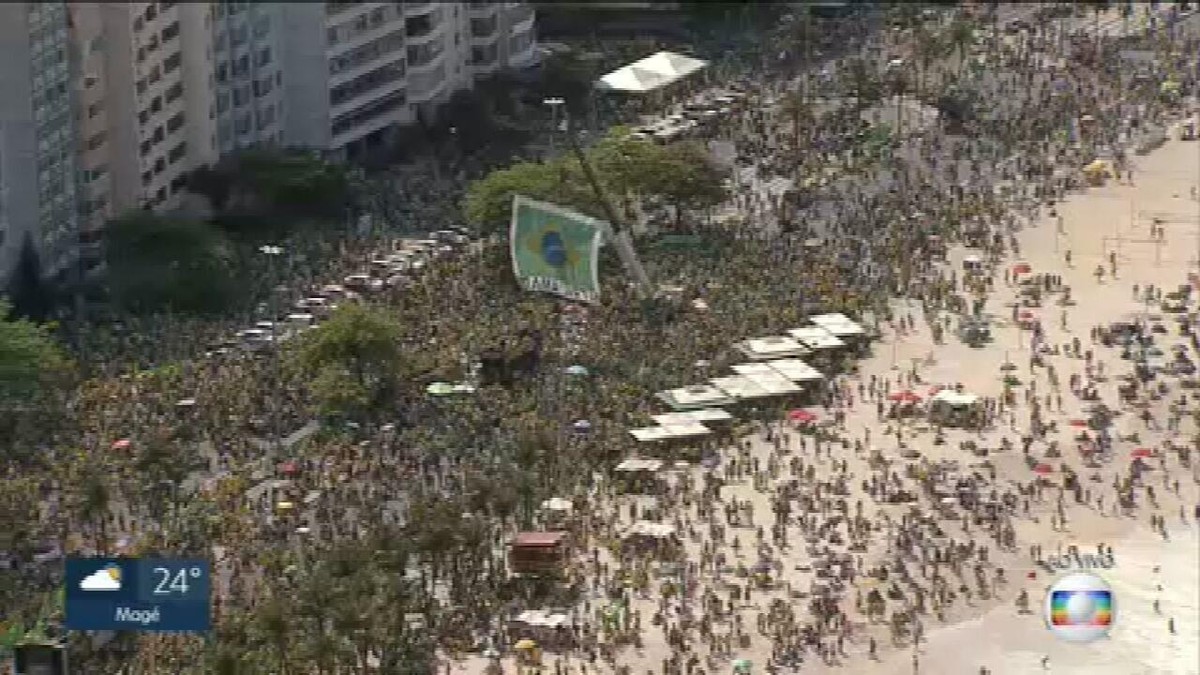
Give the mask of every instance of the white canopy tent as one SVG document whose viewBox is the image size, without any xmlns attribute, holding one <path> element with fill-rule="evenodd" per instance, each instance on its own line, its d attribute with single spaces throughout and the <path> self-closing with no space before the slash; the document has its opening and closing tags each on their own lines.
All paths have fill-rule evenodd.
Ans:
<svg viewBox="0 0 1200 675">
<path fill-rule="evenodd" d="M 693 421 L 688 422 L 635 429 L 631 429 L 629 433 L 641 442 L 651 442 L 709 435 L 713 431 L 699 422 Z"/>
<path fill-rule="evenodd" d="M 701 384 L 659 392 L 655 395 L 674 410 L 685 410 L 723 406 L 732 404 L 736 401 L 723 391 L 711 385 Z"/>
<path fill-rule="evenodd" d="M 652 416 L 653 421 L 660 425 L 674 425 L 695 422 L 703 423 L 731 421 L 733 417 L 729 412 L 718 408 L 709 408 L 691 411 L 667 413 Z"/>
<path fill-rule="evenodd" d="M 819 371 L 800 359 L 780 359 L 767 362 L 765 365 L 768 365 L 789 379 L 797 382 L 812 381 L 819 381 L 824 379 L 824 375 Z"/>
<path fill-rule="evenodd" d="M 513 620 L 516 623 L 524 624 L 529 626 L 543 628 L 557 628 L 568 625 L 570 621 L 569 615 L 560 612 L 556 612 L 549 610 L 526 610 L 517 615 Z"/>
<path fill-rule="evenodd" d="M 770 391 L 760 386 L 747 377 L 738 375 L 728 377 L 714 378 L 709 381 L 733 397 L 740 400 L 745 399 L 767 398 L 773 395 Z"/>
<path fill-rule="evenodd" d="M 862 326 L 843 314 L 839 313 L 831 313 L 810 317 L 810 321 L 815 325 L 820 327 L 837 337 L 852 336 L 858 336 L 863 335 L 865 331 Z"/>
<path fill-rule="evenodd" d="M 807 326 L 787 331 L 791 336 L 808 347 L 814 349 L 832 349 L 846 346 L 844 342 L 824 328 L 819 326 Z"/>
<path fill-rule="evenodd" d="M 708 63 L 702 60 L 670 52 L 662 51 L 622 67 L 601 77 L 597 84 L 598 88 L 629 93 L 647 93 L 674 83 L 706 67 Z"/>
<path fill-rule="evenodd" d="M 769 374 L 765 373 L 743 376 L 752 382 L 757 386 L 772 395 L 778 396 L 796 394 L 802 391 L 801 387 L 778 372 L 774 372 Z"/>
<path fill-rule="evenodd" d="M 795 338 L 786 336 L 770 336 L 746 340 L 735 345 L 744 355 L 753 360 L 764 360 L 802 356 L 809 353 L 809 349 Z"/>
<path fill-rule="evenodd" d="M 615 467 L 613 471 L 622 472 L 654 472 L 659 471 L 663 466 L 662 460 L 634 458 L 628 458 Z"/>
</svg>

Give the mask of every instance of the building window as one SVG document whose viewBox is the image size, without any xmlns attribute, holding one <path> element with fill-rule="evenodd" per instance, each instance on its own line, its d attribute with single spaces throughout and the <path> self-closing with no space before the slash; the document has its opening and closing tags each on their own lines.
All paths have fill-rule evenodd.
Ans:
<svg viewBox="0 0 1200 675">
<path fill-rule="evenodd" d="M 166 59 L 163 64 L 164 72 L 170 73 L 177 69 L 181 64 L 181 52 L 176 52 Z"/>
<path fill-rule="evenodd" d="M 157 17 L 157 10 L 154 3 L 150 3 L 146 9 L 144 15 L 143 15 L 146 21 L 151 21 Z"/>
<path fill-rule="evenodd" d="M 103 145 L 106 139 L 106 132 L 100 131 L 88 139 L 87 146 L 89 150 L 94 150 Z"/>
<path fill-rule="evenodd" d="M 245 78 L 249 71 L 249 56 L 244 54 L 245 55 L 240 56 L 235 63 L 233 71 L 233 75 L 235 79 Z"/>
<path fill-rule="evenodd" d="M 235 107 L 240 107 L 246 104 L 249 100 L 249 92 L 246 85 L 241 85 L 233 88 L 233 102 Z"/>
<path fill-rule="evenodd" d="M 271 51 L 269 47 L 264 47 L 259 50 L 256 67 L 261 68 L 267 66 L 271 63 Z"/>
<path fill-rule="evenodd" d="M 165 187 L 163 187 L 158 189 L 156 193 L 155 200 L 158 204 L 166 201 L 167 196 Z"/>
<path fill-rule="evenodd" d="M 407 18 L 405 22 L 405 28 L 407 37 L 412 38 L 419 38 L 427 35 L 434 30 L 434 17 L 432 13 L 419 16 Z"/>
<path fill-rule="evenodd" d="M 217 82 L 222 83 L 227 82 L 228 78 L 228 67 L 226 63 L 220 63 L 216 70 L 216 76 Z"/>
<path fill-rule="evenodd" d="M 136 92 L 139 94 L 144 94 L 147 89 L 147 84 L 145 78 L 137 80 L 136 87 Z"/>
<path fill-rule="evenodd" d="M 148 122 L 149 118 L 149 114 L 150 114 L 148 110 L 143 110 L 138 113 L 138 119 L 140 124 L 144 125 Z"/>
<path fill-rule="evenodd" d="M 162 109 L 162 96 L 155 96 L 152 100 L 150 108 L 151 113 L 159 113 Z"/>
<path fill-rule="evenodd" d="M 366 73 L 332 89 L 330 93 L 330 105 L 337 106 L 358 96 L 405 77 L 405 65 L 403 61 L 398 61 Z"/>
<path fill-rule="evenodd" d="M 169 151 L 168 158 L 171 164 L 176 163 L 179 159 L 183 158 L 186 153 L 186 142 L 180 142 Z"/>
<path fill-rule="evenodd" d="M 146 55 L 146 49 L 143 47 L 138 47 L 136 55 L 136 59 L 137 63 L 141 63 L 145 61 Z"/>
<path fill-rule="evenodd" d="M 256 80 L 254 83 L 254 93 L 256 97 L 260 97 L 268 95 L 273 90 L 273 82 L 271 77 L 268 77 L 261 80 Z"/>
<path fill-rule="evenodd" d="M 144 26 L 143 18 L 139 17 L 134 20 L 133 27 L 134 32 L 139 32 L 143 30 Z"/>
<path fill-rule="evenodd" d="M 470 21 L 470 28 L 472 37 L 481 38 L 489 37 L 495 33 L 498 26 L 498 21 L 496 16 L 485 18 L 472 18 Z"/>
<path fill-rule="evenodd" d="M 253 29 L 253 34 L 256 39 L 260 39 L 265 37 L 268 35 L 270 27 L 269 16 L 265 15 L 260 15 L 254 20 Z"/>
<path fill-rule="evenodd" d="M 182 95 L 183 91 L 183 86 L 181 82 L 177 82 L 169 88 L 165 93 L 165 99 L 167 103 L 171 103 Z"/>
<path fill-rule="evenodd" d="M 154 167 L 154 174 L 156 175 L 161 174 L 165 170 L 166 166 L 166 162 L 164 158 L 160 157 L 155 160 Z"/>
<path fill-rule="evenodd" d="M 214 42 L 214 51 L 219 53 L 225 51 L 226 46 L 227 35 L 223 30 L 216 35 Z"/>
<path fill-rule="evenodd" d="M 171 194 L 175 194 L 186 189 L 187 181 L 187 174 L 180 174 L 171 180 L 170 185 L 170 190 Z"/>
<path fill-rule="evenodd" d="M 328 27 L 327 30 L 327 45 L 332 46 L 337 45 L 339 41 L 339 32 L 338 27 Z"/>
<path fill-rule="evenodd" d="M 218 113 L 223 114 L 229 109 L 229 92 L 220 92 L 217 96 L 217 100 L 216 104 Z"/>
<path fill-rule="evenodd" d="M 250 113 L 246 112 L 239 115 L 235 122 L 235 134 L 242 135 L 249 133 L 251 131 L 252 121 Z"/>
<path fill-rule="evenodd" d="M 162 142 L 165 137 L 163 126 L 161 124 L 155 128 L 151 139 L 154 144 Z"/>
<path fill-rule="evenodd" d="M 407 47 L 407 58 L 409 67 L 418 67 L 426 65 L 438 58 L 442 54 L 443 45 L 441 41 L 436 40 L 421 45 L 411 46 Z"/>
<path fill-rule="evenodd" d="M 148 186 L 148 184 L 152 181 L 153 177 L 152 173 L 150 171 L 146 171 L 141 174 L 141 179 L 144 186 Z"/>
<path fill-rule="evenodd" d="M 103 108 L 101 103 L 94 103 L 87 106 L 87 114 L 89 119 L 92 119 L 99 115 Z"/>
<path fill-rule="evenodd" d="M 179 35 L 180 29 L 179 21 L 174 21 L 161 32 L 162 41 L 165 43 L 175 38 Z"/>
<path fill-rule="evenodd" d="M 185 114 L 181 111 L 170 118 L 167 123 L 167 132 L 171 134 L 183 126 L 185 119 Z"/>
<path fill-rule="evenodd" d="M 161 69 L 159 65 L 154 65 L 149 73 L 148 80 L 150 84 L 158 82 L 161 78 Z"/>
<path fill-rule="evenodd" d="M 141 157 L 146 157 L 149 153 L 151 149 L 151 142 L 148 140 L 141 142 L 140 146 L 139 153 Z"/>
</svg>

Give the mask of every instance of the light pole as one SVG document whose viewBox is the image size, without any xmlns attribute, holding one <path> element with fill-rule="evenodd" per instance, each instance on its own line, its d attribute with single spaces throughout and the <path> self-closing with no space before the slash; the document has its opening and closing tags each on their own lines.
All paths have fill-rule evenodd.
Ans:
<svg viewBox="0 0 1200 675">
<path fill-rule="evenodd" d="M 549 153 L 552 159 L 555 153 L 555 138 L 558 131 L 558 109 L 566 102 L 562 97 L 548 97 L 543 100 L 543 104 L 550 107 L 551 115 L 549 145 L 550 150 Z"/>
<path fill-rule="evenodd" d="M 282 456 L 282 444 L 280 418 L 281 411 L 280 390 L 282 383 L 279 344 L 277 326 L 279 319 L 278 303 L 277 299 L 279 290 L 275 284 L 278 277 L 277 259 L 284 253 L 283 247 L 274 245 L 263 245 L 259 247 L 259 252 L 268 257 L 270 261 L 269 275 L 272 283 L 272 289 L 268 307 L 271 314 L 270 321 L 270 338 L 275 378 L 275 394 L 272 407 L 271 432 L 272 438 L 270 446 L 273 453 L 272 461 L 277 460 Z"/>
</svg>

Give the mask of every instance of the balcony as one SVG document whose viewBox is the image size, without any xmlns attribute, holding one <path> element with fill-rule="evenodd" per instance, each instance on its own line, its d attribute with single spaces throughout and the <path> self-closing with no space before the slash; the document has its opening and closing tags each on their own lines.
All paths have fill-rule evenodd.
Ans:
<svg viewBox="0 0 1200 675">
<path fill-rule="evenodd" d="M 513 32 L 520 32 L 519 27 L 524 31 L 524 24 L 533 20 L 535 12 L 534 7 L 527 3 L 522 2 L 511 6 L 506 5 L 505 10 L 508 25 L 513 28 Z"/>
<path fill-rule="evenodd" d="M 425 2 L 404 2 L 404 12 L 405 16 L 415 16 L 423 14 L 433 9 L 437 6 L 434 2 L 427 1 Z"/>
</svg>

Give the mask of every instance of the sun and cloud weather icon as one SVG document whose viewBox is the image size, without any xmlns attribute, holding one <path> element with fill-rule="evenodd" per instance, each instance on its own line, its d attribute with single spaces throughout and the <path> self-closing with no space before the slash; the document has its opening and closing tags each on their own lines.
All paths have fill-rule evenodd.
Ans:
<svg viewBox="0 0 1200 675">
<path fill-rule="evenodd" d="M 119 591 L 121 588 L 121 577 L 122 575 L 120 566 L 111 563 L 83 578 L 79 585 L 80 590 L 85 591 Z"/>
</svg>

